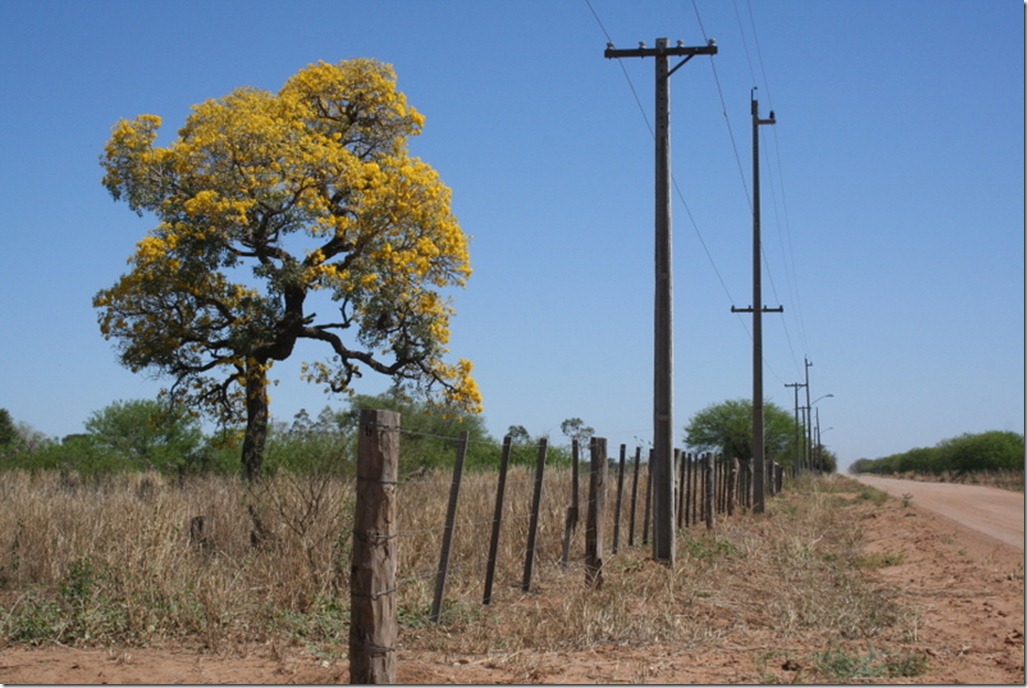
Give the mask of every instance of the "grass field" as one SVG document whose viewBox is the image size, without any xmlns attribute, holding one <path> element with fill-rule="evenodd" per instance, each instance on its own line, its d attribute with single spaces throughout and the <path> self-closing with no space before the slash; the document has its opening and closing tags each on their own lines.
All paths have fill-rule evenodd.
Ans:
<svg viewBox="0 0 1028 688">
<path fill-rule="evenodd" d="M 916 675 L 923 659 L 888 649 L 896 639 L 915 634 L 917 621 L 865 573 L 896 562 L 887 553 L 868 558 L 860 553 L 861 531 L 853 509 L 876 509 L 885 495 L 837 476 L 802 478 L 769 503 L 766 516 L 742 514 L 721 521 L 712 532 L 698 525 L 680 531 L 674 568 L 653 563 L 640 539 L 641 514 L 636 527 L 636 547 L 627 547 L 627 518 L 622 524 L 621 552 L 611 554 L 611 522 L 607 526 L 603 587 L 594 591 L 585 586 L 583 523 L 577 528 L 569 568 L 559 567 L 570 481 L 569 469 L 551 471 L 545 485 L 532 592 L 521 592 L 532 478 L 526 467 L 511 469 L 493 603 L 481 603 L 497 476 L 485 472 L 465 475 L 442 623 L 428 622 L 451 476 L 432 473 L 402 484 L 399 490 L 399 612 L 403 647 L 467 653 L 670 642 L 687 647 L 717 641 L 739 625 L 768 630 L 767 662 L 782 663 L 776 649 L 800 645 L 820 649 L 808 680 L 847 681 L 872 670 L 885 677 Z M 153 643 L 194 642 L 214 651 L 246 643 L 304 644 L 331 659 L 347 656 L 349 561 L 354 485 L 340 478 L 280 476 L 251 488 L 232 478 L 199 478 L 179 485 L 152 474 L 121 475 L 86 483 L 69 474 L 0 472 L 0 630 L 4 643 L 139 647 Z M 873 648 L 853 659 L 852 644 Z"/>
</svg>

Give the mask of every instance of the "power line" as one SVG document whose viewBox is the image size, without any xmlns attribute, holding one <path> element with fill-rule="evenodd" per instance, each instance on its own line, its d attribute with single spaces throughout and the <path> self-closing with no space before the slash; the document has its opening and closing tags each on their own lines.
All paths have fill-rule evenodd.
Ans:
<svg viewBox="0 0 1028 688">
<path fill-rule="evenodd" d="M 751 83 L 757 83 L 749 50 L 748 43 L 745 39 L 745 31 L 743 27 L 741 16 L 739 12 L 737 0 L 733 0 L 733 7 L 742 40 L 742 44 L 744 53 L 749 70 L 751 79 Z"/>
<path fill-rule="evenodd" d="M 748 204 L 752 213 L 752 203 L 746 181 L 745 175 L 728 114 L 728 110 L 714 60 L 710 59 L 710 64 L 717 89 L 727 129 L 740 178 Z M 706 32 L 695 1 L 693 0 L 692 4 L 701 32 L 706 40 L 710 40 Z"/>
<path fill-rule="evenodd" d="M 649 132 L 652 138 L 656 136 L 647 114 L 636 90 L 629 74 L 623 62 L 617 61 L 620 67 Z M 588 7 L 605 37 L 607 41 L 608 46 L 614 46 L 614 42 L 599 16 L 593 7 L 590 0 L 585 0 Z"/>
<path fill-rule="evenodd" d="M 728 131 L 729 137 L 747 202 L 752 213 L 753 206 L 731 124 L 728 116 L 722 87 L 713 60 L 711 60 L 712 68 Z M 752 81 L 757 81 L 753 66 L 745 30 L 737 3 L 733 1 L 733 6 L 744 52 Z M 778 303 L 783 303 L 778 291 L 771 264 L 763 244 L 760 249 L 762 259 L 773 294 Z M 794 365 L 799 368 L 787 320 L 782 317 L 781 322 Z M 777 235 L 780 248 L 782 248 L 781 225 L 778 214 L 777 197 L 774 192 L 774 185 L 772 182 L 772 192 L 778 229 Z M 692 0 L 692 7 L 701 30 L 706 38 L 706 31 L 696 1 Z M 790 271 L 790 264 L 785 258 L 783 249 L 783 264 L 785 268 L 787 286 L 792 287 L 793 282 L 790 277 L 794 270 Z M 762 57 L 758 50 L 758 57 L 760 61 L 762 74 L 764 73 Z M 750 23 L 755 33 L 755 24 L 750 10 Z M 792 289 L 793 302 L 798 302 L 794 289 Z M 764 86 L 768 91 L 766 75 L 765 75 Z M 780 156 L 776 157 L 780 169 Z"/>
<path fill-rule="evenodd" d="M 735 302 L 714 260 L 709 248 L 674 175 L 671 173 L 671 182 L 711 267 L 729 303 Z M 623 62 L 618 61 L 642 117 L 651 136 L 655 140 L 656 135 L 648 116 L 632 80 Z M 584 0 L 607 41 L 608 46 L 614 46 L 614 41 L 592 4 L 590 0 Z M 728 110 L 724 106 L 723 111 Z M 709 40 L 705 35 L 705 40 Z M 724 102 L 722 97 L 722 106 Z"/>
<path fill-rule="evenodd" d="M 783 217 L 779 215 L 779 203 L 773 178 L 769 178 L 778 234 L 779 244 L 786 273 L 786 281 L 790 291 L 790 297 L 795 306 L 789 310 L 795 314 L 800 336 L 804 349 L 809 348 L 807 338 L 797 274 L 795 256 L 792 243 L 791 231 L 785 198 L 784 176 L 782 170 L 778 129 L 772 131 L 774 144 L 775 164 L 781 197 L 781 203 L 786 237 L 788 241 L 788 258 L 782 240 Z M 760 45 L 759 38 L 751 1 L 747 0 L 747 11 L 759 67 L 769 106 L 773 109 L 774 105 Z M 739 14 L 737 3 L 733 2 L 752 78 L 756 81 L 752 63 L 750 62 L 748 44 Z M 801 368 L 793 350 L 792 355 L 797 371 Z M 791 338 L 787 336 L 792 351 Z M 787 326 L 783 318 L 783 327 Z"/>
<path fill-rule="evenodd" d="M 730 305 L 736 303 L 714 259 L 709 247 L 675 177 L 672 173 L 670 179 L 675 192 L 685 211 L 690 223 L 710 266 Z M 745 180 L 745 176 L 732 129 L 727 107 L 716 66 L 711 58 L 712 70 L 729 136 L 747 203 L 752 212 L 752 203 Z M 618 61 L 626 81 L 651 137 L 655 139 L 656 135 L 630 75 L 622 62 Z M 584 0 L 589 10 L 610 47 L 615 46 L 611 35 L 593 6 L 590 0 Z M 696 4 L 693 0 L 693 8 L 704 40 L 710 42 Z M 738 321 L 752 342 L 753 336 L 743 317 L 737 313 Z M 764 363 L 769 373 L 778 380 L 784 383 L 783 379 L 764 358 Z M 777 290 L 773 285 L 773 289 L 777 299 Z"/>
</svg>

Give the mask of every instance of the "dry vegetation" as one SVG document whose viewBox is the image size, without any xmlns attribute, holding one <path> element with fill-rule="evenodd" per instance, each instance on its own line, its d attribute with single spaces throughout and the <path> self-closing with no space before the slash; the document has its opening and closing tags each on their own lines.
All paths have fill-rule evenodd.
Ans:
<svg viewBox="0 0 1028 688">
<path fill-rule="evenodd" d="M 608 523 L 603 588 L 587 589 L 582 564 L 584 522 L 580 522 L 567 571 L 558 566 L 571 473 L 553 470 L 546 481 L 532 590 L 521 592 L 532 478 L 522 466 L 509 476 L 500 559 L 491 606 L 481 604 L 497 476 L 483 472 L 465 476 L 442 624 L 428 623 L 450 476 L 430 475 L 402 484 L 399 494 L 401 666 L 406 654 L 429 651 L 506 666 L 517 681 L 532 682 L 530 652 L 672 644 L 684 651 L 714 643 L 730 645 L 734 633 L 746 631 L 751 641 L 743 651 L 767 681 L 842 682 L 917 676 L 930 659 L 916 649 L 918 615 L 903 608 L 868 572 L 898 563 L 898 554 L 862 555 L 860 521 L 880 507 L 885 495 L 838 477 L 804 479 L 770 502 L 767 516 L 736 515 L 709 531 L 697 525 L 681 531 L 675 568 L 654 564 L 639 541 L 640 515 L 634 548 L 627 548 L 627 516 L 623 522 L 621 552 L 610 554 L 611 528 Z M 349 546 L 354 484 L 337 478 L 279 476 L 253 489 L 234 479 L 206 478 L 178 485 L 154 475 L 121 476 L 89 484 L 55 474 L 0 473 L 0 618 L 3 643 L 138 647 L 173 642 L 196 643 L 214 652 L 257 643 L 283 647 L 300 645 L 330 661 L 346 657 Z M 191 520 L 204 515 L 204 537 L 191 537 Z"/>
</svg>

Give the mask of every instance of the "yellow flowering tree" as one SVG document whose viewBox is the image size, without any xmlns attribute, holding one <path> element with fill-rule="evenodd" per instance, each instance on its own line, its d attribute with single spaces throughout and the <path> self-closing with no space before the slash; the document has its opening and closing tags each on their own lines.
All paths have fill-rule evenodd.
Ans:
<svg viewBox="0 0 1028 688">
<path fill-rule="evenodd" d="M 347 391 L 364 370 L 380 373 L 446 404 L 478 413 L 482 401 L 467 361 L 444 363 L 452 307 L 441 291 L 465 284 L 470 274 L 467 240 L 451 210 L 451 193 L 431 167 L 409 153 L 406 140 L 420 132 L 425 118 L 406 103 L 390 66 L 369 59 L 311 65 L 293 76 L 278 93 L 243 87 L 224 97 L 196 105 L 175 140 L 166 147 L 155 146 L 161 119 L 150 114 L 117 123 L 102 158 L 105 188 L 139 214 L 152 213 L 158 220 L 129 260 L 130 271 L 94 298 L 102 335 L 117 342 L 122 363 L 132 369 L 171 377 L 169 395 L 226 422 L 246 419 L 242 450 L 243 475 L 252 479 L 260 474 L 267 428 L 269 368 L 291 355 L 298 340 L 322 341 L 326 358 L 303 364 L 304 377 L 337 392 Z M 317 298 L 322 315 L 310 312 L 309 297 L 318 291 L 331 299 Z"/>
</svg>

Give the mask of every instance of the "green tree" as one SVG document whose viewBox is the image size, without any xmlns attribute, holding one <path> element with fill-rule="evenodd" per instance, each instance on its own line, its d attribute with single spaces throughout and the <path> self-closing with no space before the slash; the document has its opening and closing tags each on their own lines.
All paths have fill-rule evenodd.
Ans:
<svg viewBox="0 0 1028 688">
<path fill-rule="evenodd" d="M 465 463 L 466 468 L 495 467 L 499 462 L 499 443 L 488 435 L 483 416 L 457 408 L 443 408 L 433 404 L 408 398 L 395 392 L 374 396 L 357 395 L 352 401 L 350 409 L 344 416 L 344 429 L 356 433 L 361 409 L 378 409 L 398 412 L 401 417 L 400 470 L 406 474 L 453 465 L 456 454 L 457 439 L 462 431 L 469 431 L 469 443 Z"/>
<path fill-rule="evenodd" d="M 588 451 L 589 442 L 596 432 L 592 427 L 585 425 L 583 420 L 577 417 L 564 420 L 561 424 L 561 432 L 571 440 L 577 440 L 581 451 Z"/>
<path fill-rule="evenodd" d="M 129 272 L 94 298 L 103 335 L 118 342 L 121 363 L 135 371 L 145 370 L 172 378 L 169 395 L 228 424 L 246 418 L 241 457 L 244 477 L 260 476 L 269 420 L 267 389 L 271 365 L 292 355 L 299 341 L 319 342 L 327 359 L 303 364 L 305 378 L 340 393 L 367 370 L 382 374 L 457 406 L 479 412 L 481 399 L 467 360 L 444 363 L 452 308 L 440 290 L 464 285 L 470 274 L 467 240 L 451 211 L 451 193 L 431 167 L 409 153 L 406 139 L 420 133 L 425 120 L 396 88 L 394 71 L 386 64 L 364 59 L 310 66 L 293 76 L 277 94 L 247 87 L 195 106 L 178 136 L 167 148 L 154 146 L 162 120 L 150 114 L 117 123 L 102 160 L 105 188 L 137 213 L 152 212 L 160 222 L 137 246 Z"/>
<path fill-rule="evenodd" d="M 979 471 L 1010 470 L 1024 470 L 1025 462 L 1025 443 L 1024 436 L 1011 431 L 989 431 L 976 434 L 967 433 L 941 442 L 937 446 L 937 461 L 936 472 L 951 470 L 963 473 Z"/>
<path fill-rule="evenodd" d="M 202 459 L 199 452 L 204 445 L 204 437 L 198 421 L 182 408 L 169 406 L 155 400 L 131 400 L 115 402 L 89 416 L 84 425 L 93 446 L 112 455 L 129 467 L 154 469 L 166 473 L 181 473 L 194 468 Z M 78 446 L 82 446 L 81 440 L 76 440 Z"/>
<path fill-rule="evenodd" d="M 867 458 L 861 458 L 852 463 L 849 468 L 849 473 L 856 475 L 859 474 L 873 472 L 874 461 Z"/>
<path fill-rule="evenodd" d="M 830 451 L 823 445 L 815 445 L 813 452 L 815 466 L 815 470 L 826 473 L 835 473 L 838 468 L 838 459 L 834 452 Z"/>
<path fill-rule="evenodd" d="M 698 412 L 685 428 L 685 444 L 695 451 L 714 451 L 745 461 L 752 460 L 752 423 L 753 405 L 749 399 L 736 399 L 713 404 Z M 765 456 L 783 465 L 791 465 L 795 454 L 796 430 L 793 415 L 775 404 L 764 401 L 764 420 Z"/>
<path fill-rule="evenodd" d="M 511 438 L 513 444 L 527 445 L 532 444 L 533 440 L 527 429 L 522 425 L 510 425 L 507 433 Z"/>
<path fill-rule="evenodd" d="M 0 408 L 0 450 L 8 449 L 12 448 L 18 438 L 18 433 L 14 422 L 9 412 L 6 408 Z"/>
</svg>

